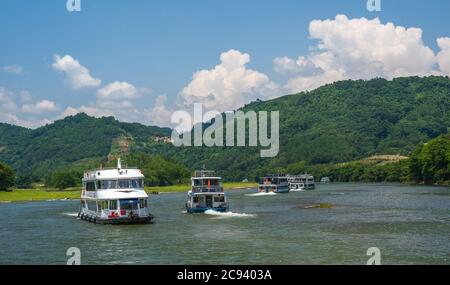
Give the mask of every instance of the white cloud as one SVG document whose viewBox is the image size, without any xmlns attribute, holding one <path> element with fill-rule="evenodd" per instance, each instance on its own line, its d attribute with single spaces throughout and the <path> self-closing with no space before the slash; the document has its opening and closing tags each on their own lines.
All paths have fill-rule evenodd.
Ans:
<svg viewBox="0 0 450 285">
<path fill-rule="evenodd" d="M 155 98 L 154 106 L 151 108 L 144 109 L 143 114 L 143 116 L 146 122 L 150 124 L 161 126 L 168 126 L 171 122 L 171 117 L 173 113 L 173 110 L 172 110 L 166 106 L 167 98 L 165 95 L 160 95 Z"/>
<path fill-rule="evenodd" d="M 438 62 L 441 72 L 445 75 L 450 76 L 450 38 L 446 37 L 442 37 L 444 38 L 438 38 L 437 41 L 438 45 L 441 50 L 438 54 L 437 57 Z"/>
<path fill-rule="evenodd" d="M 278 86 L 269 79 L 268 76 L 260 72 L 247 68 L 246 64 L 250 62 L 250 55 L 236 50 L 230 50 L 219 55 L 221 62 L 212 69 L 208 70 L 200 70 L 195 73 L 191 82 L 181 90 L 179 101 L 180 105 L 187 105 L 192 106 L 193 103 L 203 103 L 204 108 L 222 111 L 232 110 L 242 106 L 250 101 L 258 98 L 265 99 L 272 97 L 277 94 Z"/>
<path fill-rule="evenodd" d="M 26 104 L 22 106 L 22 111 L 26 113 L 36 114 L 40 114 L 48 112 L 53 112 L 58 110 L 57 106 L 56 106 L 55 102 L 47 100 L 42 100 L 32 104 Z"/>
<path fill-rule="evenodd" d="M 55 111 L 56 109 L 51 108 L 51 101 L 45 100 L 40 101 L 35 104 L 27 104 L 19 108 L 18 103 L 23 102 L 24 95 L 26 98 L 26 100 L 32 101 L 31 95 L 26 91 L 21 91 L 17 93 L 0 86 L 0 122 L 4 122 L 29 128 L 33 128 L 47 124 L 51 122 L 51 120 L 34 116 L 41 112 L 37 112 L 41 109 L 45 109 L 48 111 Z M 24 112 L 24 107 L 25 107 L 25 110 L 33 111 L 35 112 Z M 28 107 L 24 106 L 30 105 Z"/>
<path fill-rule="evenodd" d="M 60 117 L 62 118 L 75 115 L 79 113 L 87 113 L 85 114 L 95 117 L 112 116 L 115 114 L 114 113 L 108 110 L 102 109 L 100 109 L 95 106 L 87 106 L 83 105 L 77 108 L 69 106 L 61 113 Z"/>
<path fill-rule="evenodd" d="M 0 86 L 0 103 L 10 101 L 12 96 L 13 96 L 13 93 L 9 90 L 4 87 Z"/>
<path fill-rule="evenodd" d="M 370 79 L 376 77 L 390 78 L 417 75 L 421 76 L 430 75 L 439 75 L 440 71 L 435 69 L 437 58 L 432 49 L 424 44 L 422 38 L 422 30 L 418 28 L 408 28 L 396 26 L 392 23 L 382 24 L 378 18 L 371 20 L 365 18 L 349 19 L 344 15 L 337 15 L 333 20 L 313 20 L 310 24 L 309 29 L 310 37 L 318 42 L 309 55 L 300 57 L 296 60 L 285 57 L 279 57 L 274 60 L 274 69 L 278 72 L 284 73 L 289 72 L 297 75 L 287 81 L 286 88 L 293 92 L 312 89 L 324 84 L 344 79 Z M 441 70 L 445 68 L 445 52 L 443 52 Z M 447 47 L 446 41 L 441 39 L 442 49 Z"/>
<path fill-rule="evenodd" d="M 65 55 L 62 59 L 57 53 L 54 57 L 54 63 L 51 65 L 54 69 L 65 74 L 66 78 L 66 83 L 74 89 L 79 89 L 87 87 L 97 87 L 101 85 L 101 80 L 91 76 L 88 69 L 80 64 L 76 59 L 69 55 Z"/>
<path fill-rule="evenodd" d="M 116 100 L 119 99 L 131 99 L 139 97 L 140 94 L 136 88 L 131 84 L 127 82 L 123 82 L 115 81 L 98 90 L 97 95 L 98 99 Z"/>
<path fill-rule="evenodd" d="M 322 70 L 316 66 L 309 60 L 303 56 L 299 56 L 296 60 L 283 56 L 285 57 L 279 57 L 275 58 L 273 62 L 275 71 L 279 73 L 304 73 L 308 74 L 316 72 L 321 72 Z"/>
<path fill-rule="evenodd" d="M 15 74 L 20 75 L 18 74 L 23 74 L 24 71 L 22 66 L 14 64 L 13 65 L 5 66 L 3 68 L 4 72 Z"/>
<path fill-rule="evenodd" d="M 14 98 L 15 94 L 11 91 L 5 88 L 0 86 L 0 113 L 4 115 L 5 117 L 5 114 L 14 114 L 17 110 L 17 105 L 14 100 Z"/>
</svg>

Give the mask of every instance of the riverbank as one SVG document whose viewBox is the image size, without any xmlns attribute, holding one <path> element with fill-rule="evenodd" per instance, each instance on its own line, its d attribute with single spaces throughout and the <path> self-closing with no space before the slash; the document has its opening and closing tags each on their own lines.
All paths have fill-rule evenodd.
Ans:
<svg viewBox="0 0 450 285">
<path fill-rule="evenodd" d="M 61 200 L 80 199 L 80 189 L 76 187 L 74 188 L 70 188 L 63 190 L 52 189 L 48 188 L 30 189 L 14 189 L 10 191 L 0 191 L 0 203 L 17 202 L 45 201 L 52 200 Z M 187 192 L 190 187 L 187 183 L 186 185 L 159 186 L 157 187 L 146 187 L 145 189 L 147 193 L 152 194 Z M 225 190 L 242 189 L 256 187 L 258 183 L 246 182 L 230 182 L 223 185 Z"/>
</svg>

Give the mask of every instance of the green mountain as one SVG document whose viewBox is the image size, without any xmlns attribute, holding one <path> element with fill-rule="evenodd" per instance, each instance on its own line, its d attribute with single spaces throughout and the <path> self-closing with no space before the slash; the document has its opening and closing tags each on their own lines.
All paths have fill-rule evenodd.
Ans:
<svg viewBox="0 0 450 285">
<path fill-rule="evenodd" d="M 209 168 L 221 170 L 226 178 L 236 180 L 245 178 L 252 179 L 268 173 L 281 172 L 297 173 L 308 170 L 312 165 L 336 163 L 351 161 L 378 154 L 398 154 L 407 156 L 421 144 L 440 135 L 448 132 L 450 125 L 450 81 L 448 77 L 410 77 L 391 80 L 379 79 L 353 81 L 349 80 L 323 86 L 315 90 L 282 97 L 273 100 L 253 102 L 243 107 L 243 111 L 252 110 L 280 111 L 280 152 L 276 158 L 260 158 L 259 148 L 241 147 L 206 148 L 192 147 L 175 148 L 167 145 L 159 145 L 146 150 L 151 153 L 165 153 L 193 169 L 205 165 Z"/>
<path fill-rule="evenodd" d="M 32 180 L 40 180 L 55 170 L 80 164 L 92 163 L 92 161 L 105 161 L 109 155 L 129 152 L 129 145 L 144 146 L 148 143 L 152 143 L 157 136 L 167 136 L 171 134 L 171 129 L 143 125 L 134 123 L 122 123 L 111 117 L 96 118 L 90 117 L 84 113 L 64 118 L 53 123 L 33 130 L 6 124 L 0 124 L 0 161 L 3 161 L 13 168 L 20 177 L 32 177 Z"/>
<path fill-rule="evenodd" d="M 273 100 L 253 102 L 243 107 L 243 111 L 251 110 L 280 111 L 280 152 L 276 158 L 261 158 L 259 147 L 177 147 L 154 138 L 170 136 L 171 130 L 167 128 L 149 127 L 140 124 L 120 123 L 110 116 L 98 119 L 81 114 L 63 119 L 34 130 L 0 123 L 0 160 L 12 167 L 19 174 L 31 176 L 35 179 L 40 179 L 56 169 L 92 162 L 105 161 L 119 155 L 139 152 L 171 159 L 192 169 L 204 166 L 217 170 L 228 180 L 253 179 L 268 173 L 287 172 L 296 173 L 306 171 L 316 165 L 333 164 L 357 160 L 379 154 L 408 156 L 421 144 L 449 131 L 450 123 L 450 79 L 446 77 L 408 77 L 391 80 L 380 79 L 353 81 L 349 80 L 323 86 L 313 91 L 284 96 Z"/>
</svg>

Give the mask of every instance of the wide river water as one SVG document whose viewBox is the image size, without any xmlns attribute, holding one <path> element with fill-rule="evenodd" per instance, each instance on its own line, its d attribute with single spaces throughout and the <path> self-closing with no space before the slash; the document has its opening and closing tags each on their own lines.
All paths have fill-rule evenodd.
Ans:
<svg viewBox="0 0 450 285">
<path fill-rule="evenodd" d="M 69 247 L 78 247 L 81 252 L 81 264 L 365 264 L 369 258 L 366 254 L 369 247 L 377 247 L 381 250 L 381 264 L 450 264 L 450 187 L 413 186 L 390 184 L 318 184 L 316 190 L 269 196 L 251 196 L 257 189 L 233 190 L 228 192 L 231 212 L 223 215 L 209 214 L 184 214 L 185 193 L 154 195 L 150 196 L 151 213 L 156 216 L 154 224 L 121 226 L 92 224 L 76 218 L 79 201 L 56 201 L 0 204 L 0 264 L 65 264 L 67 260 L 66 252 Z M 330 204 L 331 208 L 310 207 L 322 203 Z"/>
</svg>

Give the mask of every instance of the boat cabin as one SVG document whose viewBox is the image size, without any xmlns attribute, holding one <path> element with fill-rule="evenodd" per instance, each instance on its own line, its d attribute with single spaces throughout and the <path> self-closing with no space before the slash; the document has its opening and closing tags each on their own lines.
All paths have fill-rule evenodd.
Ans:
<svg viewBox="0 0 450 285">
<path fill-rule="evenodd" d="M 193 177 L 191 177 L 191 189 L 188 193 L 188 200 L 186 204 L 186 209 L 189 213 L 193 213 L 204 212 L 208 210 L 223 211 L 221 212 L 228 210 L 228 204 L 226 194 L 223 192 L 222 179 L 221 177 L 215 176 L 213 171 L 206 171 L 196 171 Z"/>
</svg>

